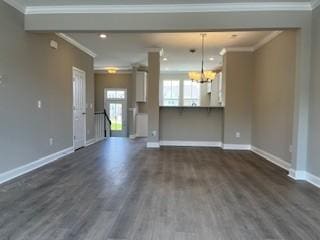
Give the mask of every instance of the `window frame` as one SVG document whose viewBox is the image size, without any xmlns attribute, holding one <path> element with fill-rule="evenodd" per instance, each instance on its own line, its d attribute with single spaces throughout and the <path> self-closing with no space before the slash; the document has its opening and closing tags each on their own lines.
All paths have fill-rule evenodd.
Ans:
<svg viewBox="0 0 320 240">
<path fill-rule="evenodd" d="M 163 79 L 162 82 L 162 105 L 165 106 L 180 106 L 181 100 L 181 81 L 178 79 Z M 164 90 L 165 86 L 165 82 L 169 82 L 170 81 L 171 83 L 171 98 L 166 98 L 165 96 L 165 92 Z M 177 82 L 178 84 L 178 96 L 177 98 L 173 98 L 172 96 L 173 91 L 172 88 L 173 88 L 172 84 L 173 82 Z M 165 104 L 165 101 L 177 101 L 177 104 L 173 105 L 171 105 Z"/>
<path fill-rule="evenodd" d="M 189 79 L 185 79 L 183 80 L 182 89 L 183 94 L 182 99 L 182 106 L 198 107 L 201 105 L 201 87 L 200 83 L 193 81 Z M 185 82 L 191 82 L 191 98 L 186 98 L 185 95 Z M 198 86 L 198 94 L 197 92 L 198 97 L 197 98 L 193 97 L 193 93 L 192 89 L 194 89 L 192 85 L 194 83 L 196 83 Z M 196 101 L 197 103 L 197 105 L 195 106 L 191 105 L 187 105 L 186 106 L 185 101 Z"/>
</svg>

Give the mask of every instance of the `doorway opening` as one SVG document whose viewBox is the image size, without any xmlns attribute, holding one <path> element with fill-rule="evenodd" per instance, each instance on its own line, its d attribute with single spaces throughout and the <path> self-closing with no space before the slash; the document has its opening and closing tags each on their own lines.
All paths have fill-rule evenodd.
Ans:
<svg viewBox="0 0 320 240">
<path fill-rule="evenodd" d="M 127 89 L 110 88 L 106 88 L 104 91 L 104 102 L 105 108 L 109 117 L 111 121 L 111 132 L 113 137 L 127 137 Z"/>
</svg>

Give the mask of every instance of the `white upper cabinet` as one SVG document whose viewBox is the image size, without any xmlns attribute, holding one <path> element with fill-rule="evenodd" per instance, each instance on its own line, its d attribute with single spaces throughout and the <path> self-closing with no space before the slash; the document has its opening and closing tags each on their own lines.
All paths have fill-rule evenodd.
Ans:
<svg viewBox="0 0 320 240">
<path fill-rule="evenodd" d="M 136 74 L 136 102 L 146 102 L 147 100 L 147 73 L 145 72 L 138 71 Z"/>
</svg>

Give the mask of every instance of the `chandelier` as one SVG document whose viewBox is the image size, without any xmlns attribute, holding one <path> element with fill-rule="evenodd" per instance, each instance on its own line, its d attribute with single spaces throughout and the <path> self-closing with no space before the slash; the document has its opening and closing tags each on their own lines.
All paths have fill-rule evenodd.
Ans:
<svg viewBox="0 0 320 240">
<path fill-rule="evenodd" d="M 204 34 L 201 34 L 202 40 L 202 61 L 201 70 L 200 72 L 192 71 L 188 73 L 189 79 L 190 79 L 197 82 L 202 83 L 210 82 L 215 79 L 216 76 L 216 72 L 209 70 L 205 71 L 204 68 L 204 40 L 207 35 L 207 34 L 202 33 Z"/>
</svg>

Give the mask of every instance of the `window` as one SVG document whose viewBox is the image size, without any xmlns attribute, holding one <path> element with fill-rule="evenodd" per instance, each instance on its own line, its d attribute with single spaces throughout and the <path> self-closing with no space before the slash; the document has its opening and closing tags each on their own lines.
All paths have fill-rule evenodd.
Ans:
<svg viewBox="0 0 320 240">
<path fill-rule="evenodd" d="M 180 85 L 180 81 L 178 80 L 164 80 L 163 83 L 163 105 L 166 106 L 179 106 L 179 99 Z"/>
<path fill-rule="evenodd" d="M 184 83 L 183 90 L 183 105 L 186 106 L 200 106 L 200 83 L 191 81 L 192 80 L 184 80 L 183 85 Z"/>
<path fill-rule="evenodd" d="M 123 90 L 107 90 L 107 99 L 125 99 L 125 91 Z"/>
</svg>

